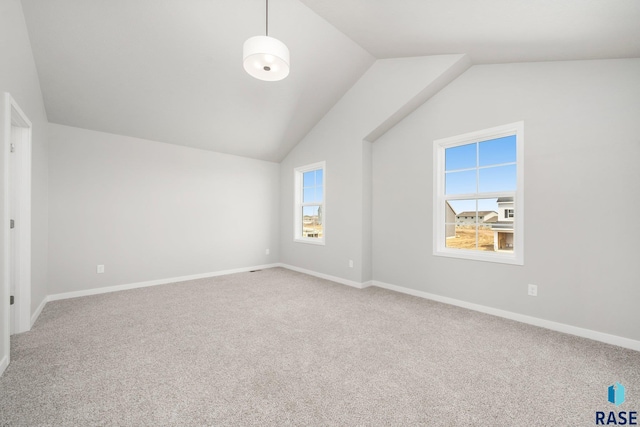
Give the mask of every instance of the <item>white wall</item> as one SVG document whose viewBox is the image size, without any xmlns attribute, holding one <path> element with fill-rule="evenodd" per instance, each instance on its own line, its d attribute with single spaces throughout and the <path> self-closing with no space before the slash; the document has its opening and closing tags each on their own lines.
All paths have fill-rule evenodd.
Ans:
<svg viewBox="0 0 640 427">
<path fill-rule="evenodd" d="M 31 298 L 32 313 L 46 297 L 47 291 L 47 144 L 46 126 L 47 120 L 38 78 L 20 2 L 16 0 L 1 0 L 0 5 L 0 76 L 0 93 L 9 92 L 32 122 L 33 126 L 32 147 L 32 263 L 31 280 L 32 294 Z M 0 241 L 5 242 L 5 225 L 9 221 L 4 216 L 4 204 L 0 210 Z M 4 188 L 4 172 L 5 146 L 0 152 L 0 188 Z M 0 291 L 0 319 L 3 319 L 9 303 L 4 300 L 4 295 Z M 0 355 L 4 354 L 6 339 L 3 326 L 0 333 Z M 4 117 L 4 106 L 0 104 L 0 117 Z M 0 245 L 0 259 L 4 258 L 3 245 Z M 0 278 L 5 276 L 4 266 L 0 265 L 1 271 Z M 0 122 L 0 135 L 3 135 L 2 125 Z"/>
<path fill-rule="evenodd" d="M 474 66 L 377 141 L 373 147 L 373 257 L 374 279 L 382 282 L 640 341 L 640 281 L 640 221 L 620 221 L 619 212 L 633 212 L 640 207 L 640 59 L 536 63 Z M 525 120 L 525 265 L 519 266 L 437 257 L 432 255 L 433 140 L 513 122 Z M 538 284 L 539 297 L 527 297 L 527 283 Z"/>
<path fill-rule="evenodd" d="M 279 164 L 133 138 L 51 124 L 49 128 L 50 206 L 50 229 L 49 250 L 50 276 L 49 293 L 53 294 L 242 268 L 276 262 L 278 258 L 278 210 Z M 97 264 L 105 264 L 105 274 L 96 274 Z M 271 250 L 270 256 L 264 253 L 267 248 Z"/>
<path fill-rule="evenodd" d="M 431 57 L 378 60 L 374 64 L 281 163 L 280 211 L 281 221 L 280 237 L 281 261 L 286 264 L 359 283 L 368 281 L 371 277 L 371 211 L 371 145 L 370 141 L 380 135 L 412 110 L 468 67 L 468 59 L 463 55 L 444 55 Z M 293 168 L 326 160 L 325 246 L 293 242 Z M 349 268 L 349 259 L 354 260 L 354 268 Z"/>
</svg>

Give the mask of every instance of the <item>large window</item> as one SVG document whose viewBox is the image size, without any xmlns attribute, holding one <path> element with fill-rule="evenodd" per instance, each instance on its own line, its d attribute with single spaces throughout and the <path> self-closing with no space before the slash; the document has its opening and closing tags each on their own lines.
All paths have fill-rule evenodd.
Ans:
<svg viewBox="0 0 640 427">
<path fill-rule="evenodd" d="M 294 240 L 298 242 L 317 244 L 324 244 L 325 240 L 325 222 L 326 218 L 325 201 L 325 162 L 322 162 L 296 168 L 294 171 L 294 184 L 295 188 L 294 203 Z"/>
<path fill-rule="evenodd" d="M 523 211 L 524 201 L 523 182 L 524 178 L 523 161 L 523 121 L 503 126 L 434 141 L 434 255 L 523 265 Z"/>
</svg>

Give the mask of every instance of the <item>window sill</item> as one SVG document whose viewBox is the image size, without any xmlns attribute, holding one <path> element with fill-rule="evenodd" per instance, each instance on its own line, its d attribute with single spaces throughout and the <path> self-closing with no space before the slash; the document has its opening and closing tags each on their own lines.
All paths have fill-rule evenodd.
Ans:
<svg viewBox="0 0 640 427">
<path fill-rule="evenodd" d="M 318 239 L 298 238 L 294 238 L 294 243 L 302 243 L 314 245 L 319 245 L 324 246 L 325 244 L 324 238 L 322 239 Z"/>
<path fill-rule="evenodd" d="M 462 259 L 506 264 L 517 265 L 524 265 L 524 262 L 522 258 L 504 251 L 494 252 L 487 252 L 463 251 L 456 249 L 451 250 L 443 249 L 433 251 L 433 255 L 437 256 Z"/>
</svg>

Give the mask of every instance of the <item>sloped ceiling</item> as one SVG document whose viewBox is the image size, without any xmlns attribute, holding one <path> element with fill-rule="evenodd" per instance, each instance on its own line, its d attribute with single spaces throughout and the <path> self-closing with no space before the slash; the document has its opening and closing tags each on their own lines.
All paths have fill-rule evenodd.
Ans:
<svg viewBox="0 0 640 427">
<path fill-rule="evenodd" d="M 242 44 L 248 37 L 265 34 L 265 1 L 255 0 L 21 0 L 50 122 L 278 162 L 298 143 L 378 58 L 467 53 L 474 63 L 483 63 L 640 57 L 640 0 L 543 0 L 529 1 L 495 0 L 271 0 L 269 6 L 269 34 L 283 41 L 291 51 L 291 75 L 281 82 L 261 82 L 247 75 L 242 68 Z"/>
<path fill-rule="evenodd" d="M 460 53 L 467 53 L 474 63 L 496 63 L 640 57 L 640 1 L 632 0 L 452 0 L 300 0 L 377 58 L 385 58 Z"/>
<path fill-rule="evenodd" d="M 247 38 L 265 33 L 265 1 L 252 0 L 24 0 L 22 4 L 38 71 L 49 122 L 279 162 L 375 60 L 372 56 L 334 27 L 297 0 L 271 0 L 269 7 L 269 35 L 282 40 L 291 50 L 291 74 L 280 82 L 265 82 L 254 79 L 245 72 L 242 65 L 242 45 Z"/>
</svg>

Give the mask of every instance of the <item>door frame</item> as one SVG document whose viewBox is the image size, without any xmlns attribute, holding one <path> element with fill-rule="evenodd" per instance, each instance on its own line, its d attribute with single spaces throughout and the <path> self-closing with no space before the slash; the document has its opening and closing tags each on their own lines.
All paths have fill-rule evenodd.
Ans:
<svg viewBox="0 0 640 427">
<path fill-rule="evenodd" d="M 2 226 L 4 233 L 2 268 L 2 291 L 6 305 L 1 312 L 2 316 L 5 355 L 0 355 L 0 375 L 3 370 L 4 356 L 8 365 L 10 354 L 10 312 L 8 303 L 10 295 L 10 281 L 12 264 L 12 255 L 16 256 L 15 287 L 15 332 L 19 333 L 31 330 L 31 164 L 32 142 L 32 123 L 17 103 L 9 93 L 4 93 L 3 137 L 2 150 L 4 155 L 3 170 L 3 222 Z M 11 188 L 14 184 L 18 195 L 14 218 L 10 218 Z M 10 182 L 10 156 L 14 156 L 17 182 Z M 15 254 L 11 253 L 10 238 L 10 232 L 14 233 L 15 243 Z M 16 224 L 14 231 L 10 229 L 10 219 L 14 219 Z M 15 145 L 15 153 L 10 152 L 12 141 Z"/>
</svg>

